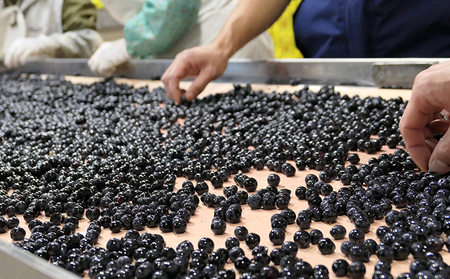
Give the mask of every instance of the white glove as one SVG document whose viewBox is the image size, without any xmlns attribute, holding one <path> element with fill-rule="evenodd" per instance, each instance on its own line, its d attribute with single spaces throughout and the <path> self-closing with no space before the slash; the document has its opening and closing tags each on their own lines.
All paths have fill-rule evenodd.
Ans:
<svg viewBox="0 0 450 279">
<path fill-rule="evenodd" d="M 5 56 L 4 61 L 5 66 L 9 68 L 14 68 L 19 66 L 25 64 L 28 58 L 34 56 L 47 56 L 54 57 L 58 45 L 57 41 L 53 38 L 45 35 L 41 35 L 37 37 L 27 38 L 21 38 L 17 39 L 11 44 L 6 52 Z"/>
<path fill-rule="evenodd" d="M 116 67 L 126 62 L 132 58 L 127 52 L 125 39 L 120 39 L 115 41 L 102 43 L 96 52 L 92 56 L 88 61 L 88 65 L 92 72 L 98 75 L 105 76 L 111 75 L 116 71 Z"/>
</svg>

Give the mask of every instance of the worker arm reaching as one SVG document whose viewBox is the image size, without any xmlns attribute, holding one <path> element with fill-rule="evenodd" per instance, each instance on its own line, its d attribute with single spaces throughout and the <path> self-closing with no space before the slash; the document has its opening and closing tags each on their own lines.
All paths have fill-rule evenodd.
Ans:
<svg viewBox="0 0 450 279">
<path fill-rule="evenodd" d="M 106 0 L 104 4 L 107 9 L 117 19 L 124 22 L 124 38 L 116 41 L 103 43 L 88 62 L 90 69 L 98 75 L 107 76 L 115 72 L 116 67 L 126 62 L 132 58 L 148 58 L 163 53 L 174 45 L 177 40 L 192 28 L 197 21 L 197 17 L 200 6 L 200 0 L 184 1 L 186 0 L 146 0 L 138 13 L 134 16 L 130 13 L 126 13 L 122 15 L 121 20 L 119 11 L 115 12 L 110 8 L 116 8 L 118 4 L 116 1 Z"/>
<path fill-rule="evenodd" d="M 289 0 L 271 1 L 265 1 L 263 5 L 260 0 L 241 0 L 238 4 L 225 24 L 218 36 L 211 44 L 192 48 L 183 51 L 178 54 L 171 65 L 166 71 L 162 77 L 168 96 L 177 103 L 180 103 L 182 95 L 185 95 L 187 100 L 191 101 L 204 89 L 209 82 L 222 75 L 226 68 L 229 58 L 247 43 L 270 27 L 282 13 L 289 3 Z M 195 80 L 187 91 L 180 89 L 179 84 L 180 80 L 189 77 L 195 77 Z"/>
</svg>

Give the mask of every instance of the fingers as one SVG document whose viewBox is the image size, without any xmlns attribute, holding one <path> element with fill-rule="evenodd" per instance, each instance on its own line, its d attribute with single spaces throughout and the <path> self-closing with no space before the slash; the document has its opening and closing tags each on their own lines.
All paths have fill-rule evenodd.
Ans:
<svg viewBox="0 0 450 279">
<path fill-rule="evenodd" d="M 106 52 L 105 45 L 107 43 L 103 43 L 91 57 L 88 61 L 88 65 L 91 71 L 95 74 L 100 76 L 104 74 L 104 71 L 100 68 L 102 68 L 102 64 L 104 59 L 108 59 L 102 55 Z"/>
<path fill-rule="evenodd" d="M 205 88 L 208 84 L 210 82 L 211 82 L 215 75 L 215 71 L 212 69 L 203 69 L 200 73 L 198 77 L 194 80 L 189 88 L 186 93 L 186 97 L 187 101 L 191 101 L 195 99 Z"/>
<path fill-rule="evenodd" d="M 450 171 L 450 134 L 448 131 L 445 134 L 437 144 L 432 153 L 429 162 L 429 169 L 440 174 L 444 174 Z"/>
<path fill-rule="evenodd" d="M 120 52 L 110 46 L 114 46 L 108 42 L 102 44 L 99 48 L 91 57 L 88 62 L 88 66 L 93 73 L 99 76 L 109 76 L 113 74 L 116 70 L 116 66 L 120 65 L 124 59 L 121 59 Z"/>
<path fill-rule="evenodd" d="M 446 133 L 450 125 L 450 121 L 446 120 L 442 119 L 438 119 L 434 120 L 427 126 L 431 132 L 431 135 L 429 136 L 426 135 L 427 138 L 432 137 L 434 137 L 434 135 L 441 135 Z"/>
<path fill-rule="evenodd" d="M 430 149 L 427 145 L 426 141 L 427 139 L 425 134 L 428 117 L 426 112 L 419 111 L 419 109 L 413 99 L 412 97 L 410 102 L 407 106 L 400 123 L 400 130 L 406 146 L 408 150 L 411 157 L 421 170 L 426 171 L 428 168 L 428 162 L 431 155 Z M 432 133 L 428 132 L 430 134 Z"/>
<path fill-rule="evenodd" d="M 428 126 L 434 120 L 434 115 L 446 107 L 446 100 L 442 100 L 443 88 L 438 81 L 434 69 L 424 71 L 417 76 L 414 82 L 411 99 L 406 108 L 400 123 L 400 130 L 406 146 L 410 155 L 417 165 L 424 171 L 428 171 L 428 164 L 431 154 L 429 147 L 427 145 L 426 141 L 429 136 L 428 134 L 433 134 Z"/>
<path fill-rule="evenodd" d="M 112 75 L 115 71 L 116 67 L 105 61 L 102 62 L 100 58 L 99 60 L 98 57 L 93 57 L 88 61 L 88 65 L 91 71 L 95 74 L 101 76 L 108 76 Z"/>
<path fill-rule="evenodd" d="M 23 49 L 19 46 L 17 46 L 13 43 L 9 48 L 5 55 L 4 64 L 9 68 L 14 68 L 18 67 L 19 63 L 18 58 Z"/>
<path fill-rule="evenodd" d="M 162 78 L 168 96 L 178 104 L 181 102 L 181 96 L 185 93 L 187 101 L 192 101 L 197 95 L 201 93 L 208 83 L 219 76 L 226 70 L 228 59 L 221 51 L 212 46 L 206 45 L 185 50 L 181 52 L 175 57 L 174 61 L 164 74 Z M 189 89 L 185 92 L 179 88 L 179 81 L 188 77 L 196 77 Z"/>
<path fill-rule="evenodd" d="M 18 63 L 18 65 L 16 67 L 26 64 L 28 58 L 34 54 L 34 50 L 29 48 L 27 48 L 19 55 L 17 59 Z"/>
<path fill-rule="evenodd" d="M 180 81 L 180 79 L 174 77 L 168 82 L 168 86 L 166 86 L 167 93 L 170 99 L 171 99 L 176 103 L 174 104 L 179 105 L 181 102 L 181 98 L 185 91 L 180 89 L 179 85 Z"/>
<path fill-rule="evenodd" d="M 97 74 L 97 66 L 98 68 L 96 61 L 95 56 L 96 58 L 96 53 L 94 53 L 94 54 L 88 61 L 88 66 L 91 71 L 95 74 Z"/>
<path fill-rule="evenodd" d="M 181 98 L 185 91 L 180 89 L 179 84 L 180 86 L 180 80 L 186 78 L 188 74 L 187 68 L 184 63 L 180 63 L 177 57 L 169 67 L 164 74 L 161 79 L 164 84 L 166 92 L 171 100 L 172 99 L 175 103 L 177 105 L 181 103 Z"/>
<path fill-rule="evenodd" d="M 4 63 L 6 67 L 11 68 L 16 68 L 22 65 L 26 64 L 28 58 L 36 52 L 36 48 L 35 46 L 24 39 L 25 40 L 19 39 L 18 39 L 12 43 L 5 55 Z"/>
</svg>

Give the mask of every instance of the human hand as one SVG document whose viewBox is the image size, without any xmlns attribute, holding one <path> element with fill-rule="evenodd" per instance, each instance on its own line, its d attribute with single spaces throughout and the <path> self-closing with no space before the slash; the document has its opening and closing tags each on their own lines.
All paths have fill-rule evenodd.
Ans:
<svg viewBox="0 0 450 279">
<path fill-rule="evenodd" d="M 58 45 L 56 41 L 52 38 L 45 35 L 41 35 L 37 37 L 23 38 L 16 39 L 9 47 L 5 54 L 4 63 L 6 67 L 11 68 L 15 68 L 25 64 L 28 58 L 35 56 L 53 56 L 57 49 Z"/>
<path fill-rule="evenodd" d="M 446 173 L 450 171 L 450 133 L 448 130 L 450 123 L 448 119 L 450 108 L 450 62 L 447 62 L 434 65 L 418 74 L 415 79 L 410 100 L 400 121 L 400 130 L 410 155 L 417 165 L 424 171 L 430 170 L 442 174 Z M 433 137 L 438 134 L 444 134 L 444 136 L 438 141 Z"/>
<path fill-rule="evenodd" d="M 115 41 L 102 43 L 97 50 L 88 61 L 88 65 L 92 72 L 98 75 L 105 76 L 111 75 L 116 71 L 116 67 L 126 62 L 132 58 L 130 56 L 127 52 L 125 39 L 120 39 Z"/>
<path fill-rule="evenodd" d="M 211 45 L 206 45 L 185 50 L 179 53 L 175 58 L 173 62 L 165 72 L 161 79 L 165 86 L 166 92 L 171 99 L 178 105 L 181 101 L 182 95 L 185 95 L 187 100 L 191 101 L 202 92 L 209 82 L 221 76 L 226 69 L 229 57 L 218 48 Z M 188 77 L 196 77 L 187 91 L 179 87 L 180 80 L 187 78 Z"/>
</svg>

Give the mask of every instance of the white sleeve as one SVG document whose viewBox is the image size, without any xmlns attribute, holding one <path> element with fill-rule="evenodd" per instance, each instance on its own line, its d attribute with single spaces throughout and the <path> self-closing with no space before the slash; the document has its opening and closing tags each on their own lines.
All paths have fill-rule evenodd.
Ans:
<svg viewBox="0 0 450 279">
<path fill-rule="evenodd" d="M 55 53 L 55 57 L 68 58 L 89 58 L 96 51 L 103 41 L 102 37 L 97 31 L 90 29 L 80 29 L 82 30 L 71 31 L 60 34 L 53 34 L 48 36 L 55 41 L 55 45 L 56 49 Z"/>
</svg>

